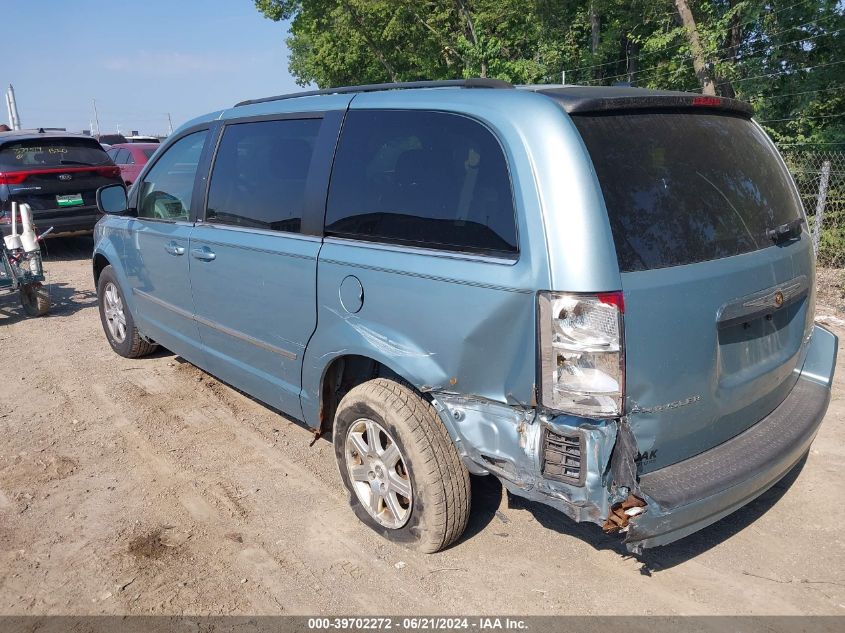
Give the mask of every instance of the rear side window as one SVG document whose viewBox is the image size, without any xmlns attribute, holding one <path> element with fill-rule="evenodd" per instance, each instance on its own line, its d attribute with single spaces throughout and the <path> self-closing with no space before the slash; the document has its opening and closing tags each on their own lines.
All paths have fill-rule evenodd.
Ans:
<svg viewBox="0 0 845 633">
<path fill-rule="evenodd" d="M 45 138 L 6 143 L 0 147 L 0 171 L 7 171 L 41 169 L 111 164 L 108 155 L 96 141 L 84 139 L 65 139 Z"/>
<path fill-rule="evenodd" d="M 512 254 L 517 252 L 517 234 L 511 184 L 503 151 L 493 134 L 481 124 L 465 117 L 448 113 L 417 111 L 350 111 L 345 122 L 333 170 L 324 229 L 329 235 L 431 248 L 483 253 Z"/>
<path fill-rule="evenodd" d="M 230 125 L 226 127 L 215 161 L 211 179 L 206 216 L 207 222 L 299 233 L 305 201 L 306 183 L 312 156 L 321 123 L 321 119 L 289 119 Z"/>
<path fill-rule="evenodd" d="M 736 115 L 713 113 L 653 112 L 573 116 L 573 120 L 587 146 L 604 195 L 621 271 L 629 272 L 687 264 L 732 256 L 772 246 L 766 230 L 800 218 L 801 208 L 788 173 L 783 167 L 764 134 L 750 121 Z"/>
</svg>

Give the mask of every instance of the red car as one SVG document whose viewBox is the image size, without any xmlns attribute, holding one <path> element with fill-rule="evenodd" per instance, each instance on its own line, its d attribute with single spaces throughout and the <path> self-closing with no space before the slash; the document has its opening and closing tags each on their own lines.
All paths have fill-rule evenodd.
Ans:
<svg viewBox="0 0 845 633">
<path fill-rule="evenodd" d="M 156 143 L 125 143 L 111 145 L 107 152 L 117 166 L 119 167 L 123 181 L 128 187 L 135 181 L 146 163 L 160 145 Z"/>
</svg>

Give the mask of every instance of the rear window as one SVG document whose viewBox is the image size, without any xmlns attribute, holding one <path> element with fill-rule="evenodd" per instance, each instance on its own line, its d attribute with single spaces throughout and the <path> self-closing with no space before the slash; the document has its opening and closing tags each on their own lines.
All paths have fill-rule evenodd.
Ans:
<svg viewBox="0 0 845 633">
<path fill-rule="evenodd" d="M 322 119 L 288 119 L 284 120 L 234 124 L 226 127 L 215 159 L 208 196 L 206 222 L 299 233 L 305 205 L 306 184 L 312 156 Z"/>
<path fill-rule="evenodd" d="M 588 149 L 604 195 L 621 271 L 627 272 L 681 265 L 738 255 L 771 246 L 766 230 L 801 217 L 800 202 L 795 194 L 789 174 L 781 164 L 764 134 L 749 120 L 731 114 L 709 113 L 650 112 L 644 113 L 579 115 L 572 117 Z"/>
<path fill-rule="evenodd" d="M 49 168 L 69 166 L 82 166 L 110 164 L 110 158 L 98 143 L 84 139 L 34 139 L 7 143 L 0 147 L 0 171 L 10 171 Z"/>
<path fill-rule="evenodd" d="M 156 150 L 154 149 L 142 149 L 142 152 L 147 159 L 151 158 L 153 154 L 154 154 Z"/>
</svg>

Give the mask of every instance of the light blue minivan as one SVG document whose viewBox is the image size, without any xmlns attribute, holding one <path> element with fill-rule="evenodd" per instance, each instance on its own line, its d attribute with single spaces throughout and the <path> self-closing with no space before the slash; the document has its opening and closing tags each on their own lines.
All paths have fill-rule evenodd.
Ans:
<svg viewBox="0 0 845 633">
<path fill-rule="evenodd" d="M 470 511 L 470 475 L 495 475 L 511 493 L 551 505 L 577 521 L 590 521 L 623 535 L 631 551 L 672 542 L 725 516 L 765 491 L 804 458 L 828 407 L 838 339 L 814 323 L 814 256 L 799 195 L 780 156 L 745 104 L 725 98 L 617 87 L 515 86 L 489 79 L 349 87 L 247 101 L 189 122 L 162 144 L 127 195 L 121 184 L 100 189 L 97 202 L 106 215 L 96 227 L 93 265 L 103 326 L 110 345 L 123 357 L 140 357 L 161 345 L 243 392 L 332 437 L 339 469 L 356 516 L 387 538 L 432 553 L 460 538 Z"/>
</svg>

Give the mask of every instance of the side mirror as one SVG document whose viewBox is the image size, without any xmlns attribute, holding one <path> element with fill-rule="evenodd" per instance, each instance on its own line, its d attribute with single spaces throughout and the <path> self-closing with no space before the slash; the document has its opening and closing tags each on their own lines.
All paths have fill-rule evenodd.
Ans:
<svg viewBox="0 0 845 633">
<path fill-rule="evenodd" d="M 99 211 L 103 213 L 117 215 L 128 212 L 128 201 L 126 189 L 123 184 L 115 184 L 99 188 L 96 193 L 96 203 Z"/>
</svg>

